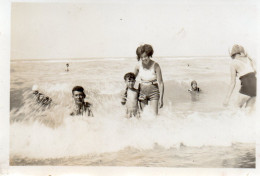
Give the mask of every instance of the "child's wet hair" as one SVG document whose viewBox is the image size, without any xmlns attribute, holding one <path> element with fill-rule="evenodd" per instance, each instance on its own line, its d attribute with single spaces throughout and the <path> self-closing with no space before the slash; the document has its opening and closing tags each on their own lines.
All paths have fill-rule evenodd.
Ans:
<svg viewBox="0 0 260 176">
<path fill-rule="evenodd" d="M 197 85 L 197 83 L 194 79 L 191 83 L 191 87 L 194 83 L 195 84 Z"/>
<path fill-rule="evenodd" d="M 72 93 L 73 95 L 74 93 L 74 91 L 82 92 L 84 95 L 85 96 L 84 88 L 81 86 L 75 86 L 74 88 L 73 86 Z"/>
<path fill-rule="evenodd" d="M 124 80 L 131 79 L 135 80 L 136 78 L 135 74 L 131 72 L 127 73 L 124 75 Z"/>
</svg>

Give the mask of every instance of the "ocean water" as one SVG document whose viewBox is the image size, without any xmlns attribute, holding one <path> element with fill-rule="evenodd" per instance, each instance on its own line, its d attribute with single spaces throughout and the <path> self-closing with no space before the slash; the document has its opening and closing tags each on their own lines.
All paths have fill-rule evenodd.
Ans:
<svg viewBox="0 0 260 176">
<path fill-rule="evenodd" d="M 223 108 L 222 103 L 228 88 L 228 84 L 230 79 L 229 70 L 230 59 L 225 57 L 183 57 L 181 58 L 155 58 L 154 60 L 160 64 L 165 85 L 164 106 L 157 117 L 152 116 L 148 107 L 144 111 L 140 119 L 132 118 L 127 120 L 124 116 L 124 107 L 120 102 L 120 93 L 125 87 L 123 77 L 126 72 L 133 71 L 137 62 L 135 58 L 114 58 L 59 60 L 19 60 L 11 62 L 10 131 L 10 165 L 46 165 L 59 166 L 63 165 L 70 166 L 129 166 L 152 167 L 204 167 L 255 168 L 255 114 L 250 114 L 244 109 L 238 109 L 234 106 L 239 88 L 238 82 L 231 99 L 230 106 Z M 73 103 L 71 90 L 76 84 L 84 87 L 87 95 L 86 99 L 93 104 L 94 117 L 77 116 L 73 117 L 69 116 L 70 108 Z M 38 85 L 40 91 L 53 99 L 53 105 L 45 111 L 32 99 L 32 85 Z M 193 98 L 188 92 L 191 80 L 196 80 L 202 92 Z M 70 72 L 65 71 L 67 62 L 70 62 Z"/>
</svg>

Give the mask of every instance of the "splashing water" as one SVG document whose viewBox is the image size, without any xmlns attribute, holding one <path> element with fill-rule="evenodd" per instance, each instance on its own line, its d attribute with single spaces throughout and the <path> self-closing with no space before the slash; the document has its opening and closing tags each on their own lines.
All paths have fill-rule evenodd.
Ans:
<svg viewBox="0 0 260 176">
<path fill-rule="evenodd" d="M 228 83 L 228 79 L 224 79 L 222 75 L 229 75 L 225 72 L 219 72 L 220 68 L 216 67 L 217 60 L 209 60 L 198 67 L 194 60 L 175 61 L 166 59 L 160 64 L 163 72 L 165 83 L 165 91 L 164 106 L 157 117 L 152 116 L 149 107 L 145 109 L 140 119 L 134 118 L 128 119 L 124 118 L 124 108 L 120 103 L 120 93 L 124 87 L 123 75 L 126 70 L 131 70 L 134 61 L 119 60 L 117 65 L 114 61 L 103 61 L 102 67 L 94 62 L 80 63 L 70 63 L 70 72 L 61 75 L 63 67 L 62 63 L 24 63 L 22 68 L 16 63 L 12 63 L 11 84 L 10 140 L 10 158 L 23 157 L 45 159 L 89 155 L 98 155 L 113 152 L 117 153 L 129 147 L 142 151 L 153 150 L 156 145 L 162 146 L 164 150 L 186 146 L 192 147 L 219 146 L 231 146 L 235 143 L 255 143 L 255 116 L 249 116 L 245 111 L 236 109 L 232 106 L 226 109 L 221 106 Z M 73 102 L 70 91 L 74 85 L 81 85 L 86 89 L 87 100 L 93 104 L 94 117 L 78 116 L 74 117 L 68 116 Z M 52 98 L 53 102 L 51 108 L 44 109 L 34 101 L 31 89 L 32 84 L 37 84 L 40 91 Z M 197 80 L 202 91 L 197 102 L 192 101 L 188 90 L 192 79 Z M 188 61 L 192 68 L 185 68 Z M 176 74 L 171 71 L 171 67 L 175 68 Z M 40 76 L 39 69 L 45 76 Z M 236 100 L 232 98 L 231 104 Z M 225 70 L 225 65 L 220 69 Z"/>
</svg>

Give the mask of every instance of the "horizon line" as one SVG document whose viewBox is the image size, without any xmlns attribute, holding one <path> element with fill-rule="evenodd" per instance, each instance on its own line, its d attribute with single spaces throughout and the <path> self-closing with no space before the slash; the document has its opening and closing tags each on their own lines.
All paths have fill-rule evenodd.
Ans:
<svg viewBox="0 0 260 176">
<path fill-rule="evenodd" d="M 124 57 L 116 56 L 117 57 L 110 56 L 112 57 L 107 56 L 105 57 L 80 57 L 76 58 L 75 56 L 75 58 L 71 57 L 67 58 L 42 58 L 34 59 L 30 58 L 22 59 L 14 59 L 10 58 L 11 61 L 24 60 L 71 60 L 75 59 L 79 60 L 90 59 L 98 59 L 113 58 L 117 59 L 122 58 L 135 58 L 137 57 L 129 56 Z M 229 57 L 229 55 L 206 55 L 202 56 L 201 54 L 201 56 L 197 55 L 195 56 L 189 55 L 187 56 L 157 56 L 154 58 L 169 58 L 174 57 L 172 58 L 183 57 Z"/>
</svg>

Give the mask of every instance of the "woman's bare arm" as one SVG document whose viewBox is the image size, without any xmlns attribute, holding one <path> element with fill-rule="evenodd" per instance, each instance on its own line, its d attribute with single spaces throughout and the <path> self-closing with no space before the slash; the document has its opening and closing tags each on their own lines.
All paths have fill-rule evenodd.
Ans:
<svg viewBox="0 0 260 176">
<path fill-rule="evenodd" d="M 223 104 L 224 106 L 228 105 L 229 101 L 235 86 L 236 82 L 236 70 L 233 64 L 231 64 L 230 68 L 231 78 L 229 87 L 228 92 L 226 96 L 226 98 Z"/>
<path fill-rule="evenodd" d="M 256 64 L 254 60 L 249 57 L 247 58 L 250 60 L 252 68 L 253 68 L 255 73 L 256 73 Z"/>
<path fill-rule="evenodd" d="M 160 98 L 159 99 L 159 108 L 162 108 L 163 107 L 163 103 L 164 89 L 164 84 L 161 71 L 160 67 L 158 63 L 156 63 L 155 67 L 155 71 L 157 76 L 157 80 L 159 85 Z"/>
</svg>

